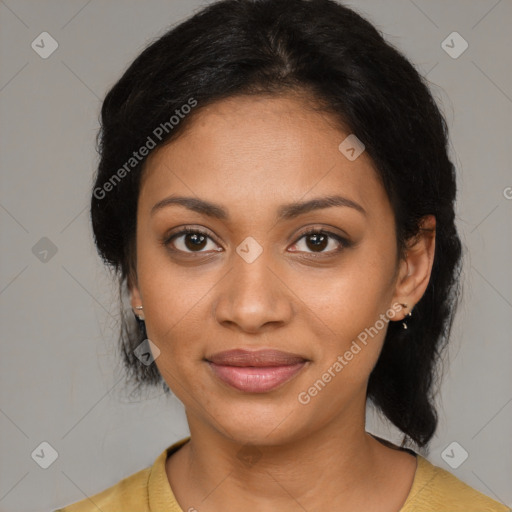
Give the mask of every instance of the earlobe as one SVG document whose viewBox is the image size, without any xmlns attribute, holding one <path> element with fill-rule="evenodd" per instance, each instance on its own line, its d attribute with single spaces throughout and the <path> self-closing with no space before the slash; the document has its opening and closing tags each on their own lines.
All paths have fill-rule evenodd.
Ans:
<svg viewBox="0 0 512 512">
<path fill-rule="evenodd" d="M 419 232 L 414 238 L 408 241 L 405 258 L 400 263 L 400 269 L 396 284 L 395 291 L 394 300 L 409 305 L 409 313 L 419 301 L 425 292 L 430 279 L 434 259 L 435 249 L 435 236 L 436 220 L 433 215 L 427 215 L 421 220 Z M 408 312 L 404 311 L 404 317 Z"/>
<path fill-rule="evenodd" d="M 129 279 L 128 285 L 130 292 L 130 302 L 133 310 L 135 314 L 139 320 L 144 320 L 144 316 L 142 313 L 143 308 L 141 295 L 137 284 L 132 284 L 134 283 Z"/>
</svg>

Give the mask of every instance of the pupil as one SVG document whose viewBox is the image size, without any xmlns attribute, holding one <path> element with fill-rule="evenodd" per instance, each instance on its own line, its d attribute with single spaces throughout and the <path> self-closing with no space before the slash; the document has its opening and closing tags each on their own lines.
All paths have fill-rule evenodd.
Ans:
<svg viewBox="0 0 512 512">
<path fill-rule="evenodd" d="M 204 235 L 191 233 L 193 234 L 187 234 L 185 238 L 185 244 L 187 248 L 192 250 L 197 249 L 201 249 L 203 248 L 205 244 L 206 238 Z M 191 242 L 191 244 L 188 243 Z"/>
<path fill-rule="evenodd" d="M 326 240 L 327 242 L 327 238 L 325 235 L 319 234 L 313 234 L 308 237 L 308 242 L 313 240 L 313 246 L 308 248 L 315 250 L 315 251 L 319 249 L 321 250 L 319 251 L 324 250 L 327 245 Z"/>
</svg>

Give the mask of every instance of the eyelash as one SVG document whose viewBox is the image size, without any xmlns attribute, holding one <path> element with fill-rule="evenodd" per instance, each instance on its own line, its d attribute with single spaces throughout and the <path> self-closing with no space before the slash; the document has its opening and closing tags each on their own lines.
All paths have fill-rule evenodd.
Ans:
<svg viewBox="0 0 512 512">
<path fill-rule="evenodd" d="M 296 244 L 302 239 L 312 235 L 326 235 L 335 240 L 340 244 L 341 248 L 325 252 L 320 252 L 318 253 L 312 252 L 305 253 L 311 255 L 314 257 L 321 257 L 324 255 L 332 255 L 341 252 L 342 248 L 347 248 L 352 245 L 350 241 L 337 234 L 331 232 L 324 229 L 312 228 L 301 234 L 292 245 Z M 173 234 L 163 239 L 162 244 L 168 248 L 173 240 L 187 234 L 195 234 L 204 236 L 217 243 L 208 233 L 199 229 L 186 227 L 179 232 Z M 174 248 L 169 248 L 173 251 L 188 254 L 201 254 L 203 251 L 189 251 L 189 252 Z M 300 253 L 305 251 L 295 251 Z"/>
</svg>

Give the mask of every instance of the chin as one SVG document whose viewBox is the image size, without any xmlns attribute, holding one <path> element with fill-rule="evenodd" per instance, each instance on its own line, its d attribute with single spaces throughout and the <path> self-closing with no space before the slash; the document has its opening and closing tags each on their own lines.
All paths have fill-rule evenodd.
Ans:
<svg viewBox="0 0 512 512">
<path fill-rule="evenodd" d="M 227 408 L 225 403 L 220 404 L 212 416 L 219 421 L 212 424 L 212 428 L 216 429 L 229 439 L 241 444 L 251 444 L 263 446 L 272 446 L 285 444 L 294 439 L 298 439 L 306 435 L 305 428 L 306 420 L 303 416 L 306 411 L 293 401 L 285 405 L 282 400 L 270 402 L 259 403 L 255 400 L 248 400 L 238 405 L 232 402 Z M 211 423 L 211 417 L 207 416 L 202 420 Z M 302 417 L 298 415 L 302 413 Z"/>
</svg>

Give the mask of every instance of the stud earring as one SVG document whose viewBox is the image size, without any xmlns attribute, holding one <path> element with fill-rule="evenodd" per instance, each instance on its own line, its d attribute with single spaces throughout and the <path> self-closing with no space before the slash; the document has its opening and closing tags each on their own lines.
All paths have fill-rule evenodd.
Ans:
<svg viewBox="0 0 512 512">
<path fill-rule="evenodd" d="M 135 315 L 138 319 L 139 320 L 143 321 L 144 319 L 143 315 L 137 314 L 135 312 Z M 141 311 L 139 310 L 143 310 L 143 306 L 135 306 L 135 309 Z"/>
</svg>

